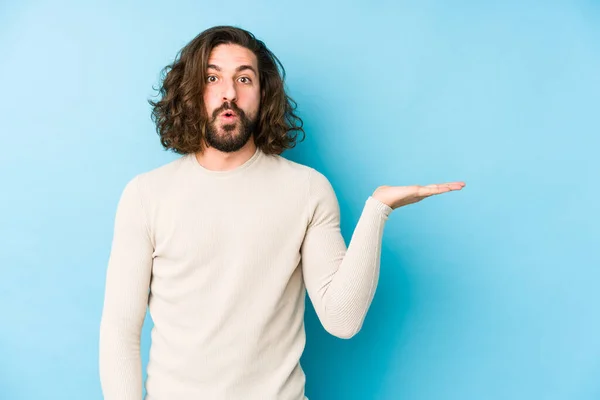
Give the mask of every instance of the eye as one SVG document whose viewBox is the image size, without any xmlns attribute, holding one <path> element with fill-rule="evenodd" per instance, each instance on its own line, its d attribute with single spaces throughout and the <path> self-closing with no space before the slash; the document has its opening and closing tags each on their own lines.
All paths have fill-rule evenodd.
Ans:
<svg viewBox="0 0 600 400">
<path fill-rule="evenodd" d="M 250 78 L 246 77 L 242 77 L 238 79 L 243 82 L 241 83 L 249 83 L 251 82 Z M 243 81 L 244 80 L 246 81 Z"/>
<path fill-rule="evenodd" d="M 209 75 L 207 78 L 207 82 L 210 83 L 216 82 L 217 77 L 213 75 Z"/>
</svg>

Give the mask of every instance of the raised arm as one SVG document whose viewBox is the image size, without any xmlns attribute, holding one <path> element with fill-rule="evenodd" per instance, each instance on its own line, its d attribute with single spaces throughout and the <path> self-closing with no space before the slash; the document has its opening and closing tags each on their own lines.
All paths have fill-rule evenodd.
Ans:
<svg viewBox="0 0 600 400">
<path fill-rule="evenodd" d="M 146 221 L 139 185 L 139 176 L 129 182 L 124 189 L 117 207 L 111 251 L 106 274 L 105 295 L 100 329 L 99 362 L 101 386 L 105 400 L 142 400 L 142 375 L 140 349 L 140 337 L 147 306 L 153 251 L 151 236 Z"/>
<path fill-rule="evenodd" d="M 302 247 L 301 252 L 304 279 L 310 299 L 324 328 L 333 335 L 343 338 L 350 338 L 360 330 L 373 298 L 378 283 L 383 231 L 386 220 L 394 209 L 418 202 L 428 197 L 462 189 L 466 186 L 464 182 L 453 182 L 442 184 L 402 186 L 381 186 L 366 200 L 363 210 L 347 249 L 340 231 L 340 218 L 339 205 L 330 182 L 317 171 L 311 170 L 308 201 L 310 221 Z"/>
<path fill-rule="evenodd" d="M 378 283 L 382 240 L 384 225 L 392 209 L 388 206 L 372 197 L 366 200 L 363 210 L 347 248 L 340 230 L 340 213 L 338 200 L 330 183 L 320 172 L 312 170 L 309 187 L 309 205 L 310 221 L 301 251 L 303 274 L 309 297 L 324 328 L 331 334 L 341 338 L 350 338 L 360 330 L 373 298 Z"/>
</svg>

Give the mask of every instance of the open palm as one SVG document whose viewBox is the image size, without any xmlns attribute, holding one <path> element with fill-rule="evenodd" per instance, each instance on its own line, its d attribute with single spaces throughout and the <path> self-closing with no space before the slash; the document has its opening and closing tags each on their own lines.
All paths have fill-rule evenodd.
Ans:
<svg viewBox="0 0 600 400">
<path fill-rule="evenodd" d="M 460 190 L 465 186 L 465 182 L 448 182 L 450 183 L 436 184 L 432 184 L 424 186 L 419 185 L 405 186 L 381 186 L 376 189 L 372 197 L 388 205 L 393 209 L 410 204 L 418 202 L 428 197 L 452 191 Z"/>
</svg>

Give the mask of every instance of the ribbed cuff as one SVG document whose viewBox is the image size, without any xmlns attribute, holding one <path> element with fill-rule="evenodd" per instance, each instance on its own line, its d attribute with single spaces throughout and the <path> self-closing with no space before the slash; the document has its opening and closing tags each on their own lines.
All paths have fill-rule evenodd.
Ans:
<svg viewBox="0 0 600 400">
<path fill-rule="evenodd" d="M 369 207 L 373 209 L 378 212 L 382 213 L 385 217 L 388 217 L 393 210 L 393 209 L 386 204 L 378 200 L 371 196 L 369 196 L 365 203 L 367 207 Z"/>
</svg>

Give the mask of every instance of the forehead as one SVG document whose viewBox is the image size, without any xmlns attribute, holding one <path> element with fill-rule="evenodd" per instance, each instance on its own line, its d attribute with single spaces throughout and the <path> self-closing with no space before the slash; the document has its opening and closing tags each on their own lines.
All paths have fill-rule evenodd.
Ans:
<svg viewBox="0 0 600 400">
<path fill-rule="evenodd" d="M 208 61 L 208 65 L 215 65 L 224 70 L 232 70 L 241 65 L 249 65 L 258 70 L 256 57 L 252 51 L 244 47 L 234 44 L 221 44 L 212 49 Z"/>
</svg>

